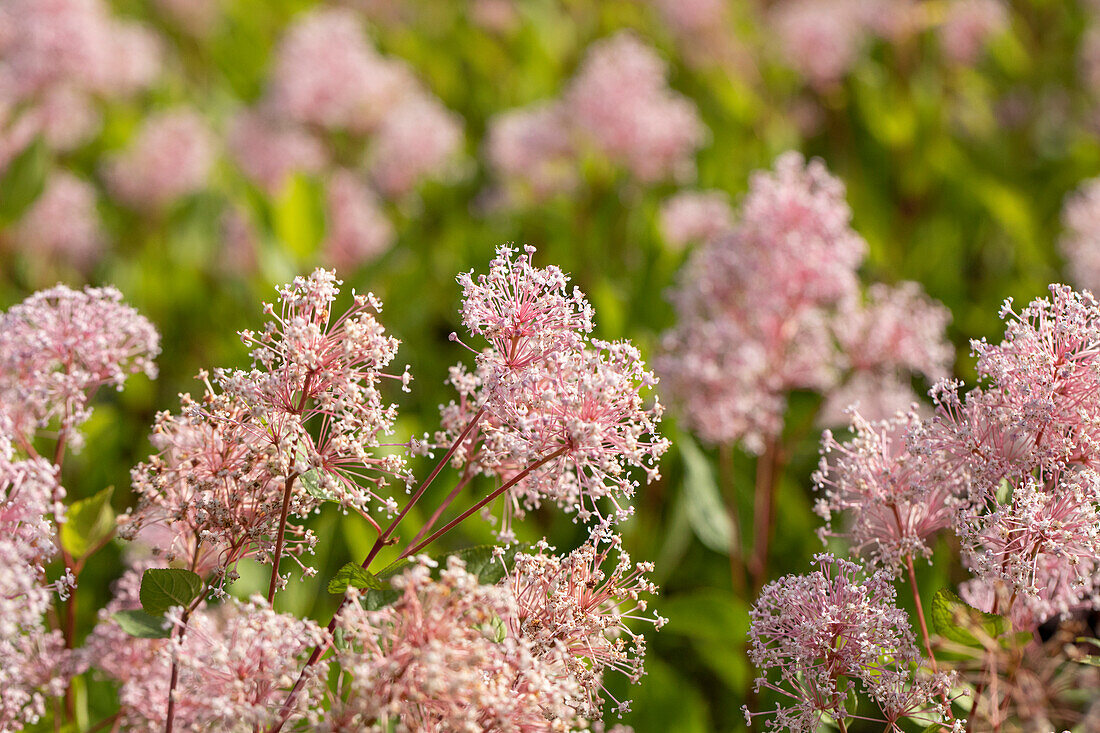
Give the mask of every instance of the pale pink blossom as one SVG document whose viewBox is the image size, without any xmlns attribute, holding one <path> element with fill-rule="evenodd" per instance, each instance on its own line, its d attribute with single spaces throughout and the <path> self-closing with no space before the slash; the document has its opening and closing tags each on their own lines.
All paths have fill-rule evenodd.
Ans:
<svg viewBox="0 0 1100 733">
<path fill-rule="evenodd" d="M 577 168 L 577 143 L 568 112 L 560 102 L 552 101 L 504 112 L 490 120 L 487 136 L 486 157 L 495 174 L 511 189 L 521 189 L 514 194 L 521 196 L 526 195 L 537 200 L 573 190 L 580 183 Z"/>
<path fill-rule="evenodd" d="M 128 149 L 109 161 L 104 170 L 108 188 L 114 196 L 126 204 L 138 209 L 151 210 L 160 209 L 183 197 L 201 190 L 205 185 L 214 163 L 215 139 L 205 121 L 195 112 L 187 110 L 176 110 L 157 114 L 147 118 Z"/>
<path fill-rule="evenodd" d="M 668 87 L 668 67 L 655 51 L 630 32 L 622 32 L 593 44 L 564 95 L 570 116 L 580 131 L 600 154 L 625 167 L 642 182 L 653 182 L 669 178 L 682 178 L 694 173 L 694 154 L 705 142 L 707 132 L 693 103 Z"/>
<path fill-rule="evenodd" d="M 505 481 L 519 479 L 506 501 L 505 537 L 509 518 L 549 498 L 582 521 L 604 514 L 598 503 L 607 498 L 616 517 L 624 517 L 631 509 L 621 500 L 632 496 L 637 483 L 631 469 L 643 469 L 651 481 L 659 476 L 656 463 L 669 445 L 655 431 L 663 410 L 658 402 L 649 407 L 641 395 L 657 383 L 629 342 L 607 342 L 590 339 L 591 308 L 579 290 L 567 291 L 568 278 L 556 268 L 539 269 L 532 266 L 533 247 L 513 260 L 514 249 L 501 247 L 489 273 L 474 280 L 471 275 L 459 276 L 465 292 L 463 319 L 472 334 L 485 337 L 491 346 L 477 354 L 477 370 L 472 374 L 460 367 L 452 370 L 452 380 L 460 399 L 443 408 L 443 429 L 436 437 L 436 444 L 450 444 L 475 416 L 483 417 L 468 445 L 456 453 L 454 460 Z"/>
<path fill-rule="evenodd" d="M 95 263 L 102 253 L 104 242 L 97 214 L 95 189 L 92 185 L 65 171 L 57 171 L 50 176 L 45 189 L 19 222 L 15 236 L 16 246 L 33 258 L 60 263 L 79 270 L 85 270 Z"/>
<path fill-rule="evenodd" d="M 655 594 L 658 588 L 645 577 L 654 570 L 651 563 L 632 564 L 628 554 L 621 550 L 621 537 L 598 527 L 588 542 L 564 556 L 553 555 L 544 543 L 539 544 L 535 554 L 520 553 L 515 556 L 512 570 L 505 580 L 505 585 L 515 600 L 517 610 L 505 620 L 511 634 L 529 641 L 536 656 L 564 662 L 563 672 L 578 684 L 582 697 L 572 703 L 584 716 L 599 718 L 608 693 L 604 685 L 604 674 L 615 671 L 623 674 L 633 683 L 637 683 L 642 675 L 646 646 L 644 637 L 630 628 L 627 622 L 644 621 L 659 629 L 665 622 L 659 615 L 647 616 L 647 596 Z M 629 710 L 629 701 L 615 699 L 615 708 L 620 714 Z M 604 569 L 613 549 L 619 552 L 610 572 Z"/>
<path fill-rule="evenodd" d="M 48 630 L 44 615 L 52 608 L 54 590 L 43 581 L 46 566 L 56 553 L 54 516 L 61 508 L 56 504 L 64 494 L 57 482 L 56 469 L 44 460 L 11 461 L 9 456 L 0 455 L 0 656 L 4 661 L 0 668 L 0 730 L 21 730 L 24 725 L 36 723 L 45 712 L 47 702 L 63 693 L 66 681 L 64 673 L 68 660 L 60 632 Z"/>
<path fill-rule="evenodd" d="M 855 411 L 851 419 L 852 439 L 841 444 L 828 429 L 823 433 L 820 466 L 813 478 L 820 495 L 815 509 L 827 522 L 820 536 L 841 535 L 851 540 L 855 552 L 867 552 L 878 565 L 898 572 L 907 559 L 932 556 L 930 542 L 942 530 L 952 528 L 960 500 L 961 484 L 952 474 L 928 459 L 908 453 L 905 440 L 908 432 L 921 421 L 916 413 L 899 413 L 891 420 L 871 423 Z M 834 517 L 842 514 L 844 523 L 834 526 Z"/>
<path fill-rule="evenodd" d="M 323 244 L 324 258 L 327 263 L 340 269 L 353 269 L 374 260 L 391 247 L 395 236 L 394 227 L 383 211 L 376 195 L 351 171 L 340 169 L 331 176 L 328 183 L 327 199 L 328 209 L 328 230 Z"/>
<path fill-rule="evenodd" d="M 977 59 L 990 38 L 1006 30 L 1009 26 L 1008 11 L 1000 0 L 951 0 L 947 5 L 946 15 L 938 30 L 942 50 L 948 59 L 959 64 L 973 64 Z"/>
<path fill-rule="evenodd" d="M 1060 240 L 1060 247 L 1066 259 L 1069 276 L 1078 287 L 1094 290 L 1100 289 L 1100 180 L 1090 179 L 1081 184 L 1075 192 L 1067 197 L 1062 212 L 1063 235 Z"/>
<path fill-rule="evenodd" d="M 368 156 L 368 167 L 374 183 L 384 195 L 395 198 L 410 193 L 422 180 L 441 177 L 460 153 L 463 141 L 462 120 L 437 99 L 427 93 L 419 92 L 408 96 L 401 103 L 386 111 L 372 140 Z"/>
<path fill-rule="evenodd" d="M 260 111 L 246 110 L 235 117 L 228 132 L 227 145 L 232 156 L 246 176 L 269 194 L 278 194 L 293 173 L 317 174 L 327 163 L 327 155 L 321 142 L 306 131 L 292 124 L 285 124 Z"/>
<path fill-rule="evenodd" d="M 246 603 L 231 598 L 219 606 L 200 605 L 190 617 L 185 631 L 177 629 L 171 639 L 142 639 L 126 636 L 107 612 L 103 614 L 86 650 L 90 663 L 121 683 L 119 697 L 127 730 L 150 732 L 164 730 L 172 660 L 179 666 L 175 694 L 174 729 L 193 732 L 214 730 L 247 733 L 276 722 L 279 711 L 311 648 L 326 641 L 326 634 L 313 622 L 274 612 L 262 598 L 255 597 Z M 322 694 L 324 665 L 316 665 L 305 672 L 305 683 L 296 698 L 292 721 L 302 716 L 315 721 Z M 124 576 L 117 598 L 107 609 L 135 608 L 141 568 Z"/>
<path fill-rule="evenodd" d="M 683 191 L 664 202 L 661 208 L 659 221 L 662 234 L 667 242 L 677 249 L 681 249 L 692 243 L 705 243 L 719 238 L 732 232 L 735 218 L 728 195 L 721 191 Z"/>
<path fill-rule="evenodd" d="M 293 22 L 276 48 L 269 99 L 272 109 L 291 120 L 330 129 L 343 129 L 361 134 L 375 128 L 394 106 L 416 87 L 415 79 L 404 64 L 381 57 L 369 44 L 357 16 L 349 10 L 328 8 L 302 15 Z"/>
<path fill-rule="evenodd" d="M 338 694 L 322 730 L 354 730 L 376 721 L 391 720 L 410 730 L 438 732 L 463 730 L 528 732 L 572 729 L 583 722 L 570 704 L 580 691 L 572 677 L 563 673 L 560 652 L 540 656 L 525 637 L 508 632 L 507 619 L 516 616 L 516 603 L 505 587 L 484 585 L 453 557 L 433 581 L 427 560 L 418 563 L 391 582 L 401 594 L 396 603 L 371 612 L 358 601 L 346 604 L 338 617 L 338 629 L 347 643 L 335 651 L 341 670 Z"/>
<path fill-rule="evenodd" d="M 954 356 L 954 350 L 944 336 L 952 315 L 943 305 L 930 299 L 916 282 L 904 282 L 894 286 L 875 284 L 868 287 L 865 297 L 846 302 L 841 308 L 834 323 L 834 331 L 852 369 L 859 371 L 897 370 L 922 375 L 932 382 L 946 377 Z"/>
<path fill-rule="evenodd" d="M 888 573 L 881 570 L 865 580 L 856 564 L 822 553 L 813 560 L 818 569 L 806 575 L 789 575 L 765 587 L 750 614 L 750 658 L 760 672 L 755 689 L 770 688 L 784 697 L 774 711 L 746 712 L 747 717 L 769 716 L 765 723 L 770 730 L 816 731 L 826 716 L 842 721 L 856 713 L 851 696 L 858 689 L 878 703 L 887 721 L 893 724 L 898 718 L 921 713 L 938 723 L 933 696 L 948 689 L 946 678 L 923 684 L 915 679 L 912 667 L 920 661 L 907 615 L 895 605 L 895 592 Z M 896 703 L 901 699 L 907 704 L 899 710 Z"/>
<path fill-rule="evenodd" d="M 672 294 L 679 324 L 665 335 L 657 367 L 690 428 L 710 443 L 743 440 L 750 450 L 760 450 L 765 439 L 779 430 L 788 390 L 802 388 L 824 390 L 835 384 L 842 357 L 829 331 L 836 306 L 857 296 L 857 271 L 867 246 L 850 225 L 851 212 L 844 200 L 843 184 L 829 174 L 820 160 L 807 163 L 798 153 L 788 153 L 778 158 L 774 171 L 754 174 L 736 226 L 730 234 L 705 243 L 692 253 Z"/>
<path fill-rule="evenodd" d="M 801 74 L 811 86 L 820 91 L 824 91 L 840 82 L 858 60 L 870 37 L 861 13 L 862 0 L 786 0 L 774 6 L 769 15 L 768 21 L 779 42 L 783 60 Z"/>
<path fill-rule="evenodd" d="M 71 448 L 78 448 L 82 442 L 76 429 L 90 416 L 89 400 L 99 388 L 109 386 L 120 390 L 129 376 L 142 372 L 152 378 L 157 374 L 154 359 L 160 351 L 159 337 L 152 325 L 132 308 L 122 303 L 121 294 L 113 288 L 88 288 L 78 291 L 59 285 L 49 290 L 38 292 L 0 316 L 0 402 L 13 420 L 16 437 L 24 447 L 29 444 L 37 430 L 55 426 L 64 432 Z"/>
</svg>

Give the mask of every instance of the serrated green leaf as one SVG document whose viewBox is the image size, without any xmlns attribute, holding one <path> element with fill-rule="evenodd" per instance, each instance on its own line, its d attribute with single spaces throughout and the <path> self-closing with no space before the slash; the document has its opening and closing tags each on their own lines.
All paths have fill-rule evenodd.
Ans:
<svg viewBox="0 0 1100 733">
<path fill-rule="evenodd" d="M 110 503 L 114 487 L 107 487 L 91 497 L 74 502 L 67 511 L 65 523 L 61 525 L 59 533 L 62 546 L 73 557 L 79 559 L 84 557 L 109 539 L 115 528 L 115 515 Z"/>
<path fill-rule="evenodd" d="M 40 194 L 44 188 L 49 164 L 49 150 L 44 140 L 39 137 L 11 160 L 0 176 L 0 224 L 18 220 Z"/>
<path fill-rule="evenodd" d="M 167 638 L 170 633 L 169 629 L 164 628 L 164 616 L 154 616 L 141 609 L 117 611 L 112 617 L 123 631 L 133 637 L 150 639 L 157 638 Z"/>
<path fill-rule="evenodd" d="M 694 532 L 701 542 L 710 549 L 728 555 L 733 542 L 733 526 L 722 500 L 710 463 L 691 438 L 682 434 L 677 441 L 684 463 L 685 473 L 683 487 L 687 517 Z"/>
<path fill-rule="evenodd" d="M 328 584 L 327 588 L 329 593 L 342 594 L 346 592 L 349 587 L 371 590 L 382 590 L 383 586 L 377 577 L 354 562 L 349 562 L 340 568 Z"/>
<path fill-rule="evenodd" d="M 155 616 L 164 614 L 170 607 L 177 606 L 187 607 L 203 590 L 203 581 L 198 575 L 188 570 L 172 568 L 164 569 L 153 568 L 145 571 L 143 575 L 139 595 L 142 607 L 146 612 Z"/>
<path fill-rule="evenodd" d="M 931 618 L 936 631 L 945 638 L 967 646 L 982 648 L 982 643 L 974 632 L 980 631 L 983 638 L 987 636 L 995 639 L 1011 629 L 1011 625 L 1005 617 L 983 612 L 970 606 L 949 589 L 939 589 L 932 599 Z"/>
</svg>

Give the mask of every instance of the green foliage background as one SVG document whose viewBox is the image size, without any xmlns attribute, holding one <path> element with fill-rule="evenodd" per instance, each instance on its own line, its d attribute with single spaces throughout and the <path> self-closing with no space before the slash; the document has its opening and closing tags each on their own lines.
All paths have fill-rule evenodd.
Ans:
<svg viewBox="0 0 1100 733">
<path fill-rule="evenodd" d="M 750 73 L 686 65 L 680 48 L 649 4 L 632 0 L 518 0 L 519 26 L 494 34 L 471 22 L 466 3 L 407 0 L 393 20 L 367 25 L 380 50 L 407 60 L 440 98 L 466 121 L 468 164 L 463 178 L 422 188 L 417 199 L 392 210 L 400 236 L 392 250 L 360 271 L 341 273 L 349 287 L 376 292 L 386 303 L 383 321 L 404 342 L 397 361 L 411 363 L 416 380 L 411 395 L 392 394 L 402 404 L 398 439 L 434 428 L 437 405 L 451 397 L 443 384 L 447 367 L 465 356 L 446 336 L 459 328 L 456 272 L 485 268 L 497 243 L 536 244 L 540 264 L 556 263 L 571 274 L 595 304 L 599 337 L 630 337 L 650 356 L 673 315 L 664 295 L 685 255 L 664 245 L 655 227 L 659 204 L 677 188 L 671 184 L 643 188 L 598 163 L 585 168 L 585 184 L 579 191 L 524 210 L 487 212 L 480 202 L 490 180 L 480 154 L 487 122 L 495 113 L 559 94 L 592 40 L 631 27 L 671 61 L 673 86 L 696 102 L 712 137 L 698 156 L 698 186 L 743 194 L 750 173 L 791 147 L 820 157 L 846 182 L 857 229 L 871 245 L 865 271 L 868 280 L 916 280 L 953 311 L 959 376 L 972 379 L 968 339 L 999 336 L 998 305 L 1008 296 L 1024 302 L 1065 277 L 1056 245 L 1063 197 L 1083 179 L 1100 172 L 1096 97 L 1079 82 L 1079 46 L 1086 27 L 1085 9 L 1061 0 L 1021 0 L 1013 6 L 1011 31 L 997 37 L 976 68 L 947 65 L 928 33 L 901 47 L 873 46 L 841 85 L 815 95 L 782 63 L 753 20 L 760 9 L 736 2 L 732 28 L 754 62 Z M 99 395 L 85 450 L 65 466 L 64 484 L 75 499 L 114 485 L 113 506 L 121 512 L 129 505 L 129 468 L 150 453 L 147 432 L 156 410 L 175 408 L 200 368 L 247 365 L 247 356 L 234 332 L 261 324 L 260 300 L 274 297 L 273 287 L 314 265 L 324 228 L 319 181 L 297 178 L 279 197 L 266 197 L 223 163 L 210 189 L 154 220 L 103 203 L 101 213 L 114 247 L 89 280 L 115 284 L 164 336 L 159 380 L 133 379 L 123 392 Z M 624 719 L 639 732 L 739 731 L 752 672 L 742 653 L 751 599 L 735 596 L 714 508 L 724 493 L 751 517 L 752 457 L 735 451 L 731 467 L 720 472 L 716 453 L 697 446 L 670 414 L 664 425 L 675 446 L 664 460 L 664 479 L 638 493 L 636 517 L 623 528 L 633 556 L 655 561 L 662 594 L 653 606 L 671 621 L 660 633 L 649 633 L 648 675 L 629 692 L 616 680 L 611 689 L 634 697 L 634 712 Z M 179 60 L 166 80 L 138 103 L 111 107 L 96 143 L 60 161 L 41 149 L 3 179 L 1 226 L 38 193 L 41 172 L 58 163 L 95 177 L 100 156 L 123 145 L 144 114 L 183 101 L 221 122 L 236 104 L 259 97 L 273 44 L 290 18 L 314 5 L 304 0 L 240 0 L 225 3 L 226 19 L 206 41 L 182 36 L 140 0 L 114 2 L 118 13 L 147 20 L 171 38 Z M 819 548 L 809 475 L 816 461 L 816 433 L 802 436 L 782 479 L 772 575 L 805 570 Z M 280 608 L 326 620 L 336 601 L 324 588 L 339 566 L 363 556 L 374 537 L 362 520 L 327 508 L 312 522 L 321 540 L 314 562 L 320 575 L 291 585 L 279 598 Z M 260 226 L 263 248 L 259 272 L 243 276 L 220 265 L 220 214 L 233 202 L 244 204 Z M 82 634 L 89 630 L 122 566 L 123 547 L 116 542 L 92 558 L 82 577 L 79 617 Z M 7 306 L 57 279 L 81 281 L 63 266 L 45 270 L 5 251 L 0 276 L 0 305 Z M 519 527 L 521 542 L 546 535 L 561 548 L 577 545 L 584 533 L 554 510 L 543 510 Z M 488 526 L 474 520 L 443 540 L 441 549 L 492 541 Z M 91 721 L 111 714 L 108 684 L 88 678 Z M 821 124 L 809 135 L 799 131 L 793 111 L 806 101 L 818 106 Z M 266 587 L 266 571 L 253 567 L 233 590 L 243 596 Z M 952 582 L 943 570 L 920 569 L 927 594 Z M 788 424 L 811 412 L 814 396 L 797 395 Z M 1022 110 L 1010 126 L 1001 110 L 1011 100 Z"/>
</svg>

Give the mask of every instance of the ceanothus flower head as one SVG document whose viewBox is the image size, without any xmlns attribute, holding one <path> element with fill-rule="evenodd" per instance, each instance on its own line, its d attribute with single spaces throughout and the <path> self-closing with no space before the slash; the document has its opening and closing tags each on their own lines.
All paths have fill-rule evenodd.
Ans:
<svg viewBox="0 0 1100 733">
<path fill-rule="evenodd" d="M 152 379 L 157 374 L 154 359 L 160 351 L 159 337 L 150 322 L 122 302 L 122 294 L 114 288 L 86 288 L 80 292 L 60 285 L 37 293 L 0 315 L 0 402 L 12 421 L 13 437 L 25 444 L 30 441 L 35 431 L 57 421 L 68 434 L 69 445 L 78 449 L 81 440 L 74 430 L 90 416 L 88 404 L 96 389 L 109 386 L 121 390 L 126 379 L 133 374 L 144 373 Z"/>
<path fill-rule="evenodd" d="M 871 423 L 857 411 L 851 415 L 852 438 L 842 444 L 827 430 L 823 433 L 820 466 L 813 478 L 821 495 L 815 510 L 827 521 L 821 537 L 838 534 L 850 538 L 855 552 L 868 551 L 875 562 L 897 573 L 906 558 L 931 557 L 930 539 L 942 530 L 952 527 L 962 483 L 926 457 L 909 453 L 905 441 L 909 431 L 920 424 L 920 417 L 915 412 L 899 413 L 890 420 Z M 845 522 L 843 531 L 833 528 L 833 516 L 844 513 Z"/>
<path fill-rule="evenodd" d="M 750 613 L 750 658 L 760 672 L 755 687 L 778 691 L 786 701 L 773 711 L 746 714 L 749 718 L 766 715 L 769 730 L 817 731 L 824 715 L 841 720 L 856 712 L 850 707 L 852 694 L 859 689 L 879 704 L 889 721 L 913 711 L 894 709 L 893 703 L 901 699 L 899 690 L 918 691 L 918 698 L 907 701 L 911 709 L 931 704 L 933 685 L 923 690 L 915 680 L 912 668 L 920 659 L 906 613 L 895 605 L 895 592 L 888 573 L 880 570 L 868 578 L 861 577 L 859 565 L 821 553 L 813 560 L 818 569 L 806 575 L 789 575 L 766 586 Z"/>
</svg>

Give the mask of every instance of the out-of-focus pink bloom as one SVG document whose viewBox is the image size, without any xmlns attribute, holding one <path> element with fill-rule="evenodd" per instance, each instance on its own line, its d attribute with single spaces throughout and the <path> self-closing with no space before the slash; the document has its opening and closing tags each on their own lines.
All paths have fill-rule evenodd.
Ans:
<svg viewBox="0 0 1100 733">
<path fill-rule="evenodd" d="M 855 63 L 868 39 L 868 33 L 861 11 L 862 0 L 787 0 L 775 6 L 769 16 L 769 22 L 778 39 L 783 60 L 794 67 L 814 88 L 823 91 L 839 82 Z"/>
<path fill-rule="evenodd" d="M 37 105 L 26 112 L 25 118 L 37 131 L 51 148 L 61 151 L 66 151 L 74 149 L 87 141 L 97 133 L 100 127 L 100 117 L 88 95 L 70 86 L 58 85 L 42 92 Z"/>
<path fill-rule="evenodd" d="M 67 84 L 108 96 L 124 96 L 148 85 L 160 70 L 160 45 L 149 30 L 139 24 L 117 21 L 110 16 L 108 6 L 100 0 L 13 0 L 0 10 L 0 24 L 13 29 L 0 50 L 0 66 L 9 68 L 18 83 L 18 97 L 28 98 L 56 84 Z"/>
<path fill-rule="evenodd" d="M 103 239 L 96 210 L 96 194 L 93 186 L 67 172 L 59 171 L 51 175 L 43 192 L 19 222 L 15 235 L 15 245 L 32 257 L 60 263 L 84 271 L 96 262 L 103 249 Z"/>
<path fill-rule="evenodd" d="M 866 579 L 859 576 L 859 565 L 822 553 L 813 560 L 818 569 L 804 576 L 789 575 L 766 586 L 750 614 L 750 659 L 760 671 L 755 687 L 776 690 L 785 702 L 772 711 L 746 713 L 746 717 L 771 716 L 765 723 L 770 730 L 817 731 L 824 714 L 840 721 L 857 712 L 849 707 L 851 693 L 858 688 L 880 703 L 891 720 L 933 706 L 933 692 L 947 692 L 948 679 L 936 680 L 936 684 L 921 686 L 913 677 L 910 666 L 920 660 L 906 614 L 895 605 L 895 592 L 888 572 L 880 571 Z M 906 703 L 914 710 L 894 710 L 892 704 L 906 688 L 918 693 Z"/>
<path fill-rule="evenodd" d="M 645 578 L 654 569 L 651 563 L 632 564 L 629 556 L 621 550 L 611 573 L 603 569 L 613 549 L 621 548 L 621 538 L 598 527 L 588 542 L 564 556 L 552 555 L 544 542 L 538 545 L 536 554 L 516 554 L 512 571 L 504 583 L 515 600 L 517 612 L 505 620 L 511 634 L 528 640 L 537 656 L 552 659 L 564 651 L 565 672 L 577 682 L 583 697 L 574 703 L 583 716 L 600 718 L 603 705 L 604 676 L 607 671 L 620 671 L 634 684 L 642 676 L 646 647 L 644 637 L 628 628 L 627 620 L 644 620 L 660 628 L 666 621 L 659 616 L 644 617 L 648 602 L 641 596 L 655 594 L 657 587 Z M 629 701 L 618 701 L 617 712 L 629 711 Z"/>
<path fill-rule="evenodd" d="M 931 382 L 946 377 L 955 352 L 945 336 L 951 313 L 940 304 L 928 298 L 917 283 L 906 282 L 895 286 L 876 284 L 869 287 L 865 298 L 857 297 L 842 304 L 832 323 L 837 340 L 851 373 L 846 381 L 828 394 L 819 421 L 823 424 L 842 424 L 844 409 L 858 404 L 861 416 L 871 420 L 885 419 L 906 408 L 917 399 L 909 383 L 911 375 L 921 375 Z"/>
<path fill-rule="evenodd" d="M 322 9 L 302 16 L 293 23 L 276 49 L 269 101 L 273 110 L 292 120 L 331 129 L 345 129 L 360 133 L 373 129 L 408 93 L 417 91 L 417 82 L 404 64 L 381 57 L 367 42 L 358 18 L 348 9 Z"/>
<path fill-rule="evenodd" d="M 162 51 L 159 38 L 151 31 L 140 24 L 115 22 L 109 35 L 106 39 L 100 64 L 95 70 L 93 85 L 100 93 L 111 96 L 129 96 L 151 85 L 160 72 Z"/>
<path fill-rule="evenodd" d="M 844 303 L 834 322 L 834 331 L 851 367 L 857 371 L 900 370 L 923 375 L 931 381 L 946 377 L 955 352 L 944 336 L 952 315 L 943 305 L 930 299 L 917 283 L 905 282 L 894 287 L 876 283 L 867 289 L 866 298 Z"/>
<path fill-rule="evenodd" d="M 327 263 L 340 269 L 354 269 L 378 257 L 392 245 L 395 234 L 393 226 L 384 213 L 376 196 L 353 172 L 342 169 L 331 175 L 328 186 L 328 231 L 323 245 L 324 257 Z"/>
<path fill-rule="evenodd" d="M 182 197 L 203 189 L 214 162 L 215 138 L 204 120 L 196 112 L 180 110 L 154 115 L 146 120 L 129 149 L 107 163 L 104 173 L 111 194 L 134 208 L 150 210 L 161 209 Z"/>
<path fill-rule="evenodd" d="M 874 422 L 889 419 L 900 410 L 906 409 L 919 401 L 919 396 L 914 390 L 909 376 L 893 372 L 860 371 L 849 374 L 843 382 L 829 388 L 818 414 L 817 423 L 822 426 L 843 426 L 848 420 L 849 410 L 856 409 L 866 420 Z"/>
<path fill-rule="evenodd" d="M 660 229 L 666 241 L 679 250 L 690 243 L 705 243 L 719 238 L 730 233 L 734 228 L 734 213 L 730 204 L 728 195 L 720 191 L 684 191 L 667 200 L 661 207 L 660 216 Z"/>
<path fill-rule="evenodd" d="M 520 25 L 522 18 L 518 10 L 515 0 L 474 0 L 469 10 L 471 22 L 491 32 L 501 34 L 510 32 Z"/>
<path fill-rule="evenodd" d="M 977 60 L 989 38 L 1009 28 L 1008 12 L 1000 0 L 952 0 L 947 5 L 946 15 L 939 31 L 941 48 L 948 59 L 958 64 L 972 64 Z"/>
<path fill-rule="evenodd" d="M 90 416 L 89 400 L 98 388 L 110 386 L 120 389 L 130 375 L 143 372 L 152 378 L 157 374 L 154 359 L 159 352 L 159 337 L 152 325 L 133 309 L 121 302 L 121 293 L 112 288 L 88 288 L 78 292 L 60 284 L 49 290 L 38 292 L 0 316 L 0 404 L 13 420 L 16 437 L 26 445 L 37 429 L 48 427 L 57 419 L 73 450 L 80 447 L 80 435 L 75 429 Z"/>
<path fill-rule="evenodd" d="M 1060 241 L 1060 246 L 1067 261 L 1069 273 L 1074 283 L 1079 287 L 1095 291 L 1100 289 L 1100 179 L 1091 179 L 1081 184 L 1073 194 L 1067 198 L 1062 211 L 1062 222 L 1065 230 Z"/>
<path fill-rule="evenodd" d="M 592 45 L 564 96 L 572 120 L 600 153 L 628 169 L 642 182 L 652 182 L 671 177 L 683 177 L 694 172 L 694 153 L 705 141 L 707 130 L 700 120 L 694 103 L 667 87 L 667 66 L 656 52 L 631 33 L 623 32 Z"/>
<path fill-rule="evenodd" d="M 235 117 L 229 130 L 227 141 L 228 148 L 234 159 L 248 178 L 272 195 L 279 193 L 291 174 L 298 172 L 314 174 L 319 172 L 326 164 L 327 155 L 321 142 L 307 132 L 291 124 L 283 124 L 265 113 L 256 111 L 245 111 Z"/>
<path fill-rule="evenodd" d="M 750 450 L 760 450 L 764 438 L 779 430 L 787 390 L 802 388 L 823 390 L 835 382 L 840 359 L 830 331 L 831 308 L 856 296 L 858 284 L 856 273 L 867 245 L 852 229 L 842 183 L 828 173 L 821 161 L 806 162 L 798 153 L 781 155 L 773 172 L 754 174 L 742 208 L 740 221 L 730 234 L 705 244 L 691 255 L 672 297 L 680 323 L 664 337 L 664 352 L 656 364 L 691 429 L 709 442 L 745 441 Z"/>
<path fill-rule="evenodd" d="M 853 439 L 839 443 L 827 429 L 823 435 L 821 464 L 813 478 L 821 495 L 815 510 L 827 521 L 821 537 L 838 534 L 850 538 L 857 553 L 867 550 L 876 563 L 895 572 L 899 571 L 906 558 L 931 557 L 929 541 L 939 531 L 951 527 L 958 507 L 961 482 L 953 479 L 952 474 L 920 456 L 908 453 L 905 441 L 907 433 L 921 421 L 915 413 L 899 413 L 892 420 L 875 423 L 868 422 L 857 412 L 852 415 Z M 834 515 L 846 513 L 843 529 L 833 527 Z"/>
<path fill-rule="evenodd" d="M 490 165 L 506 185 L 519 188 L 536 200 L 573 190 L 578 183 L 576 142 L 568 113 L 559 102 L 549 102 L 502 113 L 490 121 L 486 154 Z"/>
<path fill-rule="evenodd" d="M 383 194 L 390 197 L 399 197 L 408 193 L 423 179 L 440 176 L 460 152 L 463 139 L 461 119 L 445 107 L 435 98 L 425 93 L 417 93 L 406 98 L 402 103 L 386 112 L 371 144 L 368 165 L 372 179 Z"/>
<path fill-rule="evenodd" d="M 222 220 L 222 234 L 223 248 L 220 260 L 230 271 L 240 275 L 256 272 L 261 247 L 258 233 L 248 213 L 238 208 L 232 208 L 225 213 Z"/>
<path fill-rule="evenodd" d="M 505 587 L 483 585 L 452 556 L 438 581 L 432 579 L 426 559 L 391 581 L 402 596 L 392 605 L 376 611 L 365 610 L 359 601 L 346 604 L 338 617 L 338 628 L 349 643 L 335 652 L 342 671 L 339 692 L 327 717 L 328 730 L 346 730 L 357 721 L 399 718 L 403 725 L 418 731 L 501 730 L 526 731 L 546 730 L 550 720 L 565 731 L 583 723 L 571 704 L 582 693 L 573 677 L 567 673 L 557 649 L 548 658 L 537 653 L 525 636 L 500 632 L 517 613 L 515 601 Z"/>
</svg>

